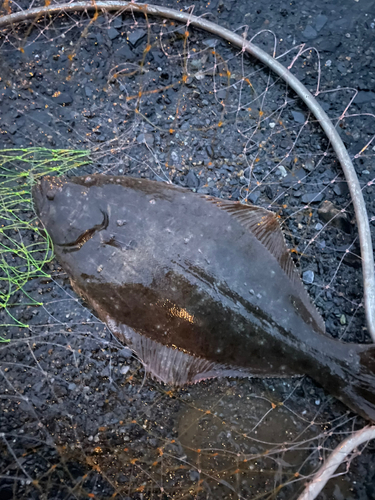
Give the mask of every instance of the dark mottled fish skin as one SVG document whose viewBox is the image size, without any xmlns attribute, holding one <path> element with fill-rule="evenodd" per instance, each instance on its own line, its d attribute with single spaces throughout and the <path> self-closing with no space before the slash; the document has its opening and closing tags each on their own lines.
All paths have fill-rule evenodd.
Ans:
<svg viewBox="0 0 375 500">
<path fill-rule="evenodd" d="M 276 217 L 264 209 L 202 196 L 172 185 L 141 179 L 97 175 L 69 179 L 46 177 L 32 190 L 36 212 L 53 240 L 57 259 L 70 276 L 74 289 L 81 294 L 117 337 L 131 346 L 155 378 L 177 386 L 210 377 L 228 375 L 275 377 L 307 374 L 352 409 L 367 419 L 375 421 L 375 345 L 346 344 L 325 335 L 324 322 L 310 301 L 287 250 Z M 70 246 L 77 247 L 72 251 L 65 251 Z"/>
</svg>

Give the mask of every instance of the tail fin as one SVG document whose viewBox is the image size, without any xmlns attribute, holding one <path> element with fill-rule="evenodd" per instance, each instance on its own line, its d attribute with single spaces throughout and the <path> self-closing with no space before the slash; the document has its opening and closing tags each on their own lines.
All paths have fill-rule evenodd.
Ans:
<svg viewBox="0 0 375 500">
<path fill-rule="evenodd" d="M 347 356 L 340 362 L 342 379 L 337 385 L 336 389 L 330 392 L 350 408 L 367 420 L 375 422 L 375 344 L 366 345 L 346 344 L 347 350 Z"/>
</svg>

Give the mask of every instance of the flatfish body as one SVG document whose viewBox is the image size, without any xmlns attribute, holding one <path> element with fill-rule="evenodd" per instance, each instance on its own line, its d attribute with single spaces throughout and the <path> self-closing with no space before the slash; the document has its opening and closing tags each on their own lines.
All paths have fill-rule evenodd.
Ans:
<svg viewBox="0 0 375 500">
<path fill-rule="evenodd" d="M 199 195 L 173 185 L 141 179 L 97 175 L 70 179 L 47 177 L 33 189 L 34 204 L 38 215 L 53 241 L 57 258 L 70 277 L 74 288 L 119 339 L 127 344 L 135 351 L 154 378 L 173 385 L 181 385 L 212 377 L 229 375 L 236 376 L 275 377 L 308 374 L 351 408 L 367 418 L 375 420 L 375 346 L 363 346 L 339 342 L 326 335 L 323 320 L 309 298 L 288 251 L 276 216 L 265 209 Z"/>
</svg>

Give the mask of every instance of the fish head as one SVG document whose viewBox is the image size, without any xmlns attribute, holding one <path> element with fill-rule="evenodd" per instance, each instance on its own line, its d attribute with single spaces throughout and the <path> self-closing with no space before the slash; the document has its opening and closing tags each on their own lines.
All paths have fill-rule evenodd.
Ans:
<svg viewBox="0 0 375 500">
<path fill-rule="evenodd" d="M 74 242 L 83 234 L 103 221 L 103 211 L 99 202 L 92 197 L 88 197 L 88 187 L 77 184 L 64 177 L 46 176 L 33 186 L 32 194 L 35 211 L 39 219 L 50 236 L 55 245 L 64 247 L 69 246 L 74 246 Z"/>
</svg>

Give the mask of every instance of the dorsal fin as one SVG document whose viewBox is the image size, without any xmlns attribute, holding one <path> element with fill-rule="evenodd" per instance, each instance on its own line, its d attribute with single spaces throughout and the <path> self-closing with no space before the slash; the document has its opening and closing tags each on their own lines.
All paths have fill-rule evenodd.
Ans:
<svg viewBox="0 0 375 500">
<path fill-rule="evenodd" d="M 299 275 L 298 271 L 292 259 L 284 238 L 284 236 L 277 218 L 274 213 L 258 206 L 250 205 L 245 205 L 238 202 L 234 202 L 206 196 L 204 198 L 213 203 L 236 219 L 242 226 L 250 231 L 258 240 L 276 259 L 280 266 L 294 286 L 296 293 L 297 302 L 300 301 L 311 316 L 313 325 L 321 331 L 325 332 L 325 327 L 323 319 L 316 308 L 312 303 Z M 295 304 L 297 309 L 302 304 Z"/>
</svg>

